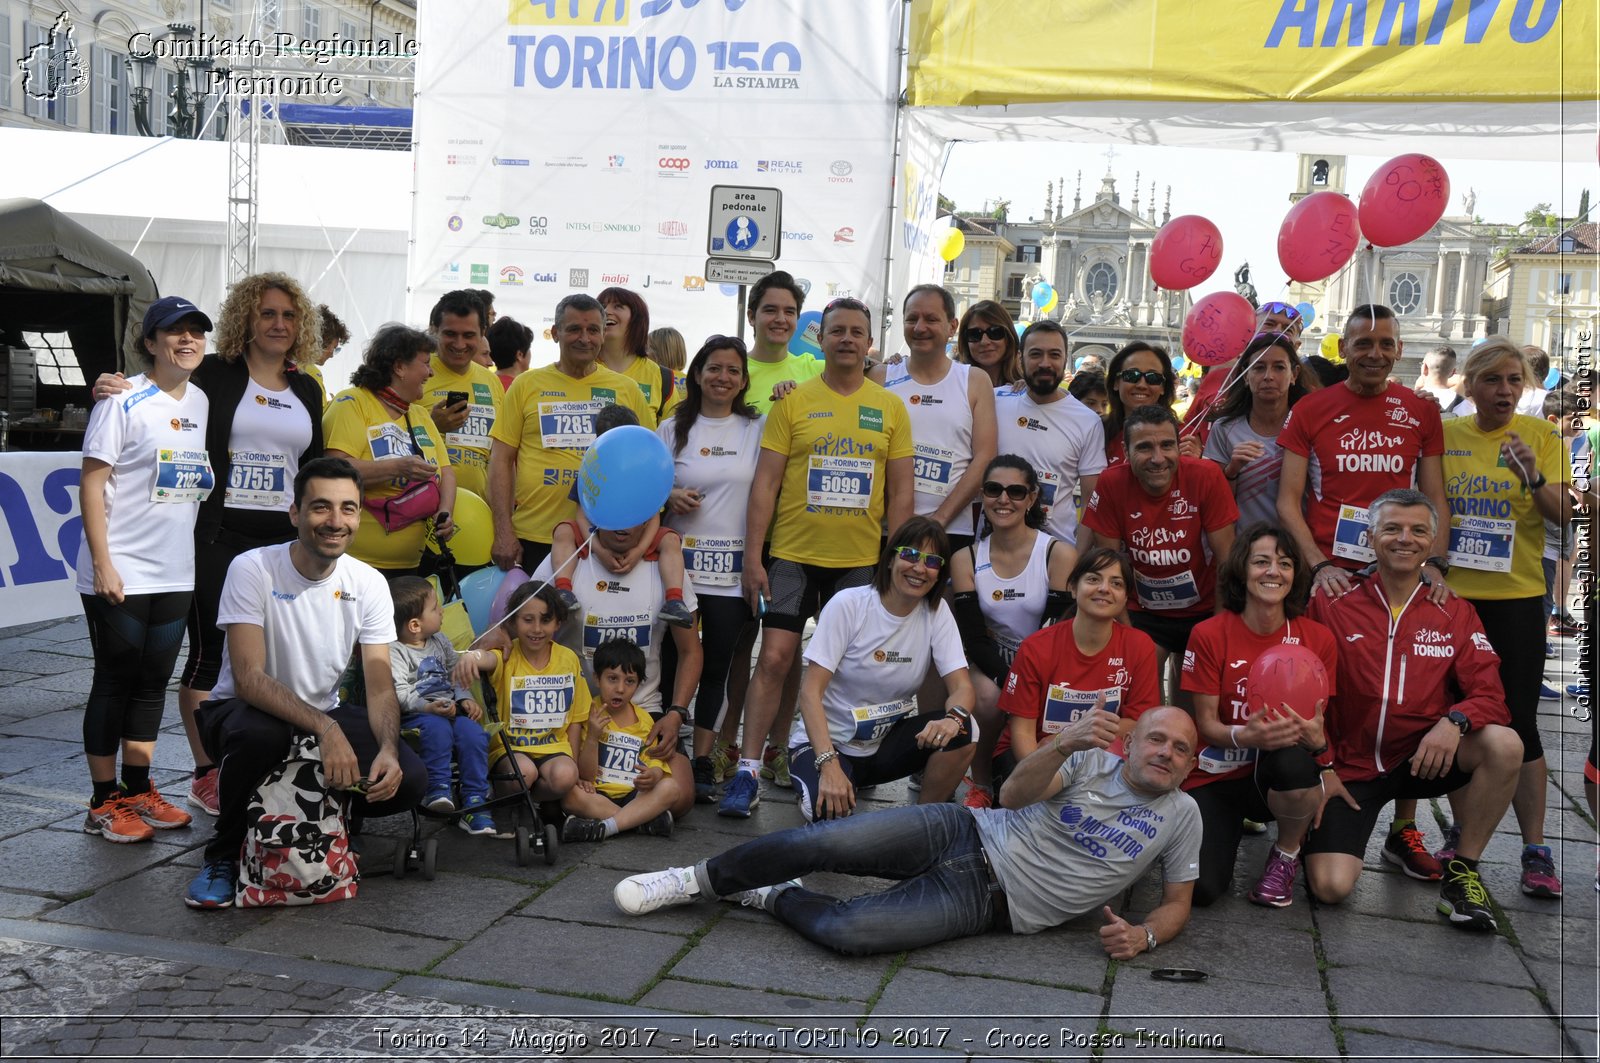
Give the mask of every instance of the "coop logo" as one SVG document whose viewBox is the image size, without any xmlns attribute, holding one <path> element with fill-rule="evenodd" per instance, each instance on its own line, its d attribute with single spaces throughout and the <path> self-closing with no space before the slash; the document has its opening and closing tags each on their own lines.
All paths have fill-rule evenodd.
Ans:
<svg viewBox="0 0 1600 1063">
<path fill-rule="evenodd" d="M 830 165 L 828 179 L 829 183 L 839 183 L 844 184 L 853 183 L 853 165 L 847 160 L 836 160 Z"/>
<path fill-rule="evenodd" d="M 544 237 L 549 235 L 549 229 L 550 223 L 547 216 L 533 216 L 528 219 L 528 235 Z"/>
<path fill-rule="evenodd" d="M 679 177 L 685 176 L 693 163 L 688 156 L 660 156 L 657 162 L 658 174 L 662 176 Z"/>
<path fill-rule="evenodd" d="M 853 228 L 846 226 L 836 230 L 833 235 L 833 242 L 837 244 L 853 244 L 855 241 L 855 232 Z"/>
<path fill-rule="evenodd" d="M 657 231 L 659 236 L 669 239 L 682 239 L 686 237 L 688 232 L 688 225 L 680 220 L 675 219 L 658 222 Z"/>
<path fill-rule="evenodd" d="M 521 218 L 502 213 L 484 216 L 482 220 L 483 225 L 504 231 L 521 225 Z"/>
<path fill-rule="evenodd" d="M 502 166 L 527 167 L 531 165 L 531 160 L 527 158 L 522 158 L 493 156 L 491 161 L 493 166 Z"/>
<path fill-rule="evenodd" d="M 589 269 L 569 269 L 569 287 L 576 288 L 583 288 L 589 286 Z"/>
<path fill-rule="evenodd" d="M 704 170 L 726 170 L 731 171 L 739 169 L 738 161 L 729 159 L 707 159 L 704 164 Z"/>
<path fill-rule="evenodd" d="M 705 290 L 706 282 L 703 277 L 691 275 L 686 275 L 683 279 L 682 290 L 694 292 L 701 292 Z"/>
<path fill-rule="evenodd" d="M 792 160 L 762 159 L 756 162 L 756 172 L 786 174 L 802 174 L 804 165 L 799 161 Z"/>
<path fill-rule="evenodd" d="M 447 221 L 447 228 L 453 232 L 459 232 L 463 227 L 463 218 L 458 214 L 451 214 Z"/>
<path fill-rule="evenodd" d="M 524 271 L 519 267 L 512 265 L 501 268 L 499 284 L 507 286 L 522 286 L 524 282 Z"/>
</svg>

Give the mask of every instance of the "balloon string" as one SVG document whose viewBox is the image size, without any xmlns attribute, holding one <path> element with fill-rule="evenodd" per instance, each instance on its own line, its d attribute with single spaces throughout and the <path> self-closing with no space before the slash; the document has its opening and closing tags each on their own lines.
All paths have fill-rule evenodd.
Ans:
<svg viewBox="0 0 1600 1063">
<path fill-rule="evenodd" d="M 533 593 L 537 592 L 543 586 L 550 585 L 552 581 L 561 575 L 561 571 L 569 565 L 574 565 L 588 546 L 593 542 L 596 531 L 592 529 L 590 535 L 573 553 L 569 559 L 553 571 L 549 580 L 541 581 Z M 471 650 L 477 648 L 478 644 L 513 614 L 509 611 L 488 625 L 483 633 L 477 636 L 467 649 Z"/>
</svg>

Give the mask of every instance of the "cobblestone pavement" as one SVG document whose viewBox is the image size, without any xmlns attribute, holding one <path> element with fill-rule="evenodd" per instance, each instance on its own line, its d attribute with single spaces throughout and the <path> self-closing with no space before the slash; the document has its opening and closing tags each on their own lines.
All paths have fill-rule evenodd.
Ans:
<svg viewBox="0 0 1600 1063">
<path fill-rule="evenodd" d="M 1552 772 L 1546 830 L 1568 895 L 1561 901 L 1527 899 L 1517 888 L 1519 840 L 1509 815 L 1484 856 L 1484 874 L 1502 918 L 1497 935 L 1453 931 L 1434 913 L 1435 887 L 1402 878 L 1371 847 L 1358 891 L 1341 907 L 1315 907 L 1300 888 L 1290 909 L 1254 908 L 1242 898 L 1265 858 L 1266 838 L 1245 839 L 1232 896 L 1196 915 L 1180 938 L 1129 963 L 1110 963 L 1099 950 L 1094 917 L 1033 937 L 987 935 L 895 956 L 849 959 L 816 948 L 757 911 L 706 902 L 631 920 L 612 907 L 609 890 L 625 873 L 696 861 L 758 832 L 799 823 L 790 792 L 770 788 L 750 821 L 724 820 L 701 807 L 668 839 L 630 837 L 562 849 L 555 865 L 517 866 L 510 845 L 429 823 L 439 842 L 436 881 L 368 874 L 355 901 L 311 908 L 200 913 L 182 906 L 179 891 L 197 867 L 206 825 L 161 833 L 151 845 L 113 846 L 80 831 L 88 780 L 81 753 L 81 706 L 90 681 L 89 645 L 81 621 L 0 631 L 0 1058 L 479 1059 L 863 1059 L 1534 1059 L 1597 1059 L 1596 844 L 1580 785 L 1590 731 L 1575 703 L 1544 702 L 1541 717 Z M 190 765 L 173 698 L 153 777 L 171 800 L 182 801 Z M 368 867 L 385 866 L 405 819 L 369 823 Z M 1120 911 L 1147 912 L 1158 888 L 1146 880 L 1112 903 Z M 1200 967 L 1210 976 L 1196 985 L 1151 980 L 1154 967 Z M 1572 661 L 1550 661 L 1549 682 L 1560 689 L 1576 678 Z M 849 894 L 860 881 L 818 874 L 815 886 Z M 1424 805 L 1425 834 L 1438 845 L 1440 808 Z M 869 805 L 905 801 L 901 785 L 873 792 Z"/>
</svg>

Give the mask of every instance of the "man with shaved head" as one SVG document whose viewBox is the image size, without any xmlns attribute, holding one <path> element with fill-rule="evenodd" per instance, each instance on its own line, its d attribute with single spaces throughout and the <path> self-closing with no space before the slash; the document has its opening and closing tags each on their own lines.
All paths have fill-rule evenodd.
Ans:
<svg viewBox="0 0 1600 1063">
<path fill-rule="evenodd" d="M 1193 722 L 1182 710 L 1166 706 L 1145 712 L 1127 737 L 1125 760 L 1107 752 L 1118 731 L 1118 717 L 1100 707 L 1090 710 L 1023 760 L 1003 786 L 1000 809 L 971 809 L 951 804 L 915 805 L 822 822 L 757 838 L 699 864 L 627 877 L 613 891 L 618 908 L 634 916 L 701 898 L 720 898 L 762 908 L 820 945 L 851 955 L 892 952 L 988 931 L 1034 933 L 1101 907 L 1100 945 L 1111 958 L 1128 959 L 1174 937 L 1187 922 L 1197 867 L 1202 825 L 1194 801 L 1178 789 L 1195 762 L 1197 737 Z M 1160 864 L 1165 882 L 1161 904 L 1137 924 L 1124 920 L 1106 904 L 1154 864 Z M 900 880 L 890 890 L 842 900 L 806 889 L 796 877 L 816 870 Z"/>
</svg>

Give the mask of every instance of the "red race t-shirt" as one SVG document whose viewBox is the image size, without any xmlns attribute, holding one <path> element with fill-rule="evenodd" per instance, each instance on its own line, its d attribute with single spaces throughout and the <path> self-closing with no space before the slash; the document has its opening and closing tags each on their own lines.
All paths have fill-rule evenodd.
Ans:
<svg viewBox="0 0 1600 1063">
<path fill-rule="evenodd" d="M 1078 649 L 1073 634 L 1073 621 L 1067 620 L 1034 633 L 1022 641 L 999 697 L 998 706 L 1009 715 L 1038 720 L 1036 735 L 1040 740 L 1061 730 L 1094 706 L 1100 691 L 1106 692 L 1106 710 L 1130 718 L 1160 702 L 1159 673 L 1154 643 L 1145 633 L 1115 622 L 1111 639 L 1100 653 L 1090 658 Z M 997 754 L 1009 746 L 1009 728 L 1000 738 Z"/>
<path fill-rule="evenodd" d="M 1335 691 L 1337 650 L 1335 637 L 1324 625 L 1304 617 L 1287 621 L 1281 628 L 1267 635 L 1258 635 L 1247 626 L 1239 614 L 1226 611 L 1196 625 L 1189 640 L 1182 667 L 1181 688 L 1188 692 L 1218 696 L 1218 719 L 1224 726 L 1245 725 L 1249 714 L 1246 698 L 1246 681 L 1251 667 L 1260 655 L 1278 644 L 1295 643 L 1306 645 L 1321 659 L 1327 672 L 1330 698 Z M 1197 756 L 1196 767 L 1184 784 L 1184 789 L 1250 774 L 1259 751 L 1253 748 L 1237 749 L 1230 744 L 1222 746 L 1203 745 Z"/>
<path fill-rule="evenodd" d="M 1413 486 L 1420 458 L 1442 456 L 1444 445 L 1438 404 L 1391 380 L 1386 391 L 1378 396 L 1360 396 L 1342 384 L 1315 391 L 1294 406 L 1277 441 L 1284 450 L 1306 457 L 1308 463 L 1304 507 L 1307 522 L 1317 547 L 1344 569 L 1359 569 L 1375 559 L 1368 541 L 1367 505 L 1385 491 Z"/>
<path fill-rule="evenodd" d="M 1145 492 L 1126 463 L 1108 468 L 1102 475 L 1086 508 L 1082 523 L 1098 534 L 1121 541 L 1133 562 L 1136 588 L 1129 607 L 1176 617 L 1206 615 L 1213 611 L 1216 560 L 1211 555 L 1206 533 L 1235 524 L 1239 517 L 1237 505 L 1220 466 L 1214 462 L 1184 456 L 1165 496 L 1153 497 Z"/>
</svg>

